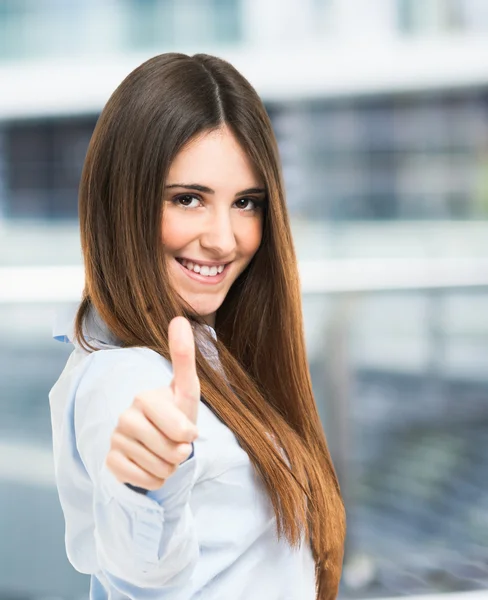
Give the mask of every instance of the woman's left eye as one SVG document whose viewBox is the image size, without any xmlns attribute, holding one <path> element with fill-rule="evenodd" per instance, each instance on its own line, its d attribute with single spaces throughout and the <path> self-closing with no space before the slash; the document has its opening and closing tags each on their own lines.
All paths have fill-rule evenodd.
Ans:
<svg viewBox="0 0 488 600">
<path fill-rule="evenodd" d="M 238 200 L 237 200 L 235 204 L 239 206 L 237 207 L 242 210 L 249 211 L 255 210 L 257 206 L 257 202 L 254 199 L 250 198 L 242 198 Z"/>
</svg>

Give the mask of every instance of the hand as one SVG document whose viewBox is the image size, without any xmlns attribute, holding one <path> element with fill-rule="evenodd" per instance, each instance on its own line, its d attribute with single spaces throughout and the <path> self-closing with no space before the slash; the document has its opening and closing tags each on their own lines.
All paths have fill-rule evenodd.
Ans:
<svg viewBox="0 0 488 600">
<path fill-rule="evenodd" d="M 168 331 L 169 348 L 173 370 L 173 378 L 169 386 L 139 393 L 135 397 L 131 406 L 120 415 L 117 426 L 112 434 L 110 449 L 106 458 L 106 465 L 119 481 L 149 490 L 157 490 L 176 471 L 179 464 L 188 458 L 192 451 L 191 443 L 199 436 L 196 426 L 200 396 L 200 385 L 196 369 L 194 338 L 190 323 L 183 317 L 176 317 L 171 321 Z"/>
</svg>

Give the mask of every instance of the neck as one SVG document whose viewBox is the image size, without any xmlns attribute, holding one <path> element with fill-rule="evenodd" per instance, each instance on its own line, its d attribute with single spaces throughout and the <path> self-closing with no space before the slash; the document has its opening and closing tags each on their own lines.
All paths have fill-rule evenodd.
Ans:
<svg viewBox="0 0 488 600">
<path fill-rule="evenodd" d="M 203 317 L 205 323 L 213 328 L 215 328 L 215 320 L 216 314 L 215 312 L 208 315 L 204 316 Z"/>
</svg>

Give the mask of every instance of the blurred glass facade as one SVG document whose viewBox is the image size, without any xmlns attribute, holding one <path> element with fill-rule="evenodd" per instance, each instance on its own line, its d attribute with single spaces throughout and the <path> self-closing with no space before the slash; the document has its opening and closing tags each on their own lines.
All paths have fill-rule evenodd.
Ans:
<svg viewBox="0 0 488 600">
<path fill-rule="evenodd" d="M 314 102 L 296 107 L 280 106 L 274 122 L 275 129 L 282 142 L 284 166 L 289 180 L 289 200 L 291 208 L 309 217 L 331 220 L 361 220 L 486 219 L 488 215 L 488 90 L 398 95 L 391 97 Z"/>
<path fill-rule="evenodd" d="M 482 32 L 488 30 L 488 5 L 482 0 L 398 0 L 398 20 L 401 32 L 421 34 L 436 32 Z"/>
<path fill-rule="evenodd" d="M 236 44 L 241 40 L 240 0 L 35 0 L 1 0 L 0 5 L 0 58 L 13 59 L 75 56 L 84 53 L 110 53 L 140 51 L 186 42 L 196 46 L 203 43 Z"/>
<path fill-rule="evenodd" d="M 418 35 L 457 32 L 483 32 L 488 30 L 488 9 L 484 0 L 346 0 L 288 0 L 284 2 L 269 0 L 265 3 L 254 0 L 1 0 L 0 5 L 0 59 L 13 60 L 31 58 L 39 59 L 48 57 L 61 58 L 90 54 L 120 53 L 186 46 L 196 48 L 200 45 L 209 43 L 224 46 L 237 46 L 250 40 L 256 40 L 255 32 L 261 30 L 262 24 L 248 19 L 249 14 L 255 14 L 257 19 L 268 23 L 268 32 L 275 39 L 278 31 L 292 39 L 306 30 L 307 37 L 313 36 L 322 37 L 357 28 L 356 18 L 366 17 L 366 25 L 373 25 L 375 30 L 401 35 Z"/>
<path fill-rule="evenodd" d="M 341 598 L 368 598 L 488 588 L 488 521 L 486 508 L 488 497 L 488 449 L 484 441 L 488 435 L 487 401 L 488 321 L 485 317 L 488 294 L 479 292 L 466 293 L 455 290 L 428 292 L 414 291 L 407 293 L 364 294 L 334 298 L 304 297 L 313 382 L 348 509 L 348 541 Z"/>
<path fill-rule="evenodd" d="M 293 215 L 333 221 L 446 220 L 485 220 L 488 216 L 488 89 L 397 95 L 363 99 L 350 99 L 268 104 L 268 108 L 280 145 L 290 209 Z M 86 150 L 97 117 L 80 117 L 0 124 L 3 151 L 0 156 L 2 179 L 2 212 L 6 218 L 75 219 L 77 214 L 77 187 Z"/>
<path fill-rule="evenodd" d="M 462 590 L 488 590 L 488 350 L 488 282 L 471 287 L 453 284 L 437 290 L 413 278 L 409 290 L 391 290 L 385 265 L 384 291 L 367 290 L 324 294 L 304 290 L 303 303 L 309 359 L 316 398 L 343 489 L 349 515 L 347 550 L 340 598 L 344 600 Z M 471 85 L 440 86 L 436 89 L 384 90 L 336 95 L 314 94 L 295 101 L 278 94 L 266 102 L 280 148 L 295 242 L 300 260 L 363 260 L 488 258 L 488 80 Z M 98 112 L 60 114 L 0 117 L 0 600 L 86 600 L 88 580 L 70 567 L 64 551 L 64 524 L 54 482 L 48 392 L 63 368 L 71 347 L 51 340 L 52 314 L 62 303 L 2 301 L 2 286 L 8 286 L 2 267 L 81 265 L 77 218 L 77 188 L 86 150 Z M 362 33 L 401 43 L 452 35 L 470 40 L 488 30 L 488 3 L 483 0 L 96 0 L 0 0 L 0 65 L 36 65 L 44 60 L 55 70 L 58 61 L 133 56 L 144 58 L 165 50 L 210 51 L 225 57 L 227 51 L 266 48 L 284 54 L 292 41 L 325 39 L 340 47 Z"/>
</svg>

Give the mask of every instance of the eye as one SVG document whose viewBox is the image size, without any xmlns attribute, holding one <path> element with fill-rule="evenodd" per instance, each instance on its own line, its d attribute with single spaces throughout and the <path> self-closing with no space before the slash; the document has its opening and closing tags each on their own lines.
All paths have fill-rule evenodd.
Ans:
<svg viewBox="0 0 488 600">
<path fill-rule="evenodd" d="M 186 194 L 175 197 L 173 200 L 173 203 L 184 208 L 196 208 L 201 200 L 197 196 L 190 194 Z M 198 204 L 191 204 L 195 202 Z"/>
<path fill-rule="evenodd" d="M 263 203 L 254 198 L 241 198 L 235 202 L 238 208 L 244 211 L 253 211 L 260 207 Z"/>
</svg>

